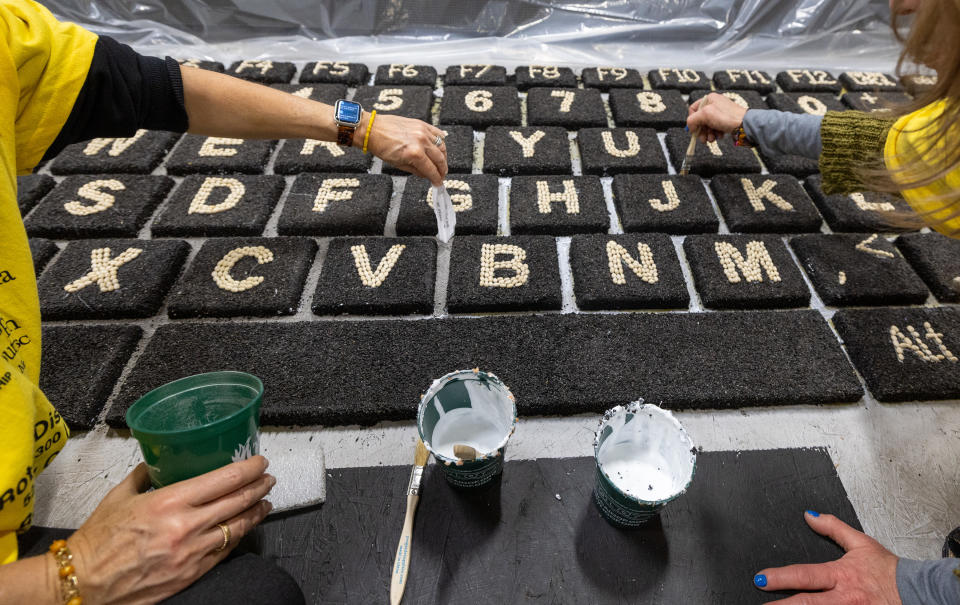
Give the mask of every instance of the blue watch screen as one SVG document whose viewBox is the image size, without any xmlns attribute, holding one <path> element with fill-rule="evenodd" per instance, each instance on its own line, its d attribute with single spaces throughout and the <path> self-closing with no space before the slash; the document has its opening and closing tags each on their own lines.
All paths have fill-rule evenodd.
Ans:
<svg viewBox="0 0 960 605">
<path fill-rule="evenodd" d="M 337 104 L 337 113 L 336 120 L 349 123 L 358 123 L 360 119 L 361 106 L 357 103 L 346 101 L 342 101 Z"/>
</svg>

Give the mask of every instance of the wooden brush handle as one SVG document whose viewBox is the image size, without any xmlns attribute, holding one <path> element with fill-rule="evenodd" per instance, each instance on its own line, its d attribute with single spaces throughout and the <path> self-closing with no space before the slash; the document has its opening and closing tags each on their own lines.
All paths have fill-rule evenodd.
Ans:
<svg viewBox="0 0 960 605">
<path fill-rule="evenodd" d="M 410 554 L 412 546 L 412 537 L 413 521 L 418 501 L 420 496 L 411 494 L 407 498 L 407 511 L 392 570 L 390 586 L 390 605 L 399 605 L 402 599 L 409 570 Z"/>
</svg>

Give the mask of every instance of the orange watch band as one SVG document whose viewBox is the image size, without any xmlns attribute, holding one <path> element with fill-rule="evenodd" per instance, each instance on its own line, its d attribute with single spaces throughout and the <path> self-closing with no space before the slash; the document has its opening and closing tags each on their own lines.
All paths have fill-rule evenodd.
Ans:
<svg viewBox="0 0 960 605">
<path fill-rule="evenodd" d="M 337 140 L 338 144 L 345 146 L 352 146 L 355 130 L 356 132 L 356 127 L 342 125 L 338 125 L 338 131 Z"/>
</svg>

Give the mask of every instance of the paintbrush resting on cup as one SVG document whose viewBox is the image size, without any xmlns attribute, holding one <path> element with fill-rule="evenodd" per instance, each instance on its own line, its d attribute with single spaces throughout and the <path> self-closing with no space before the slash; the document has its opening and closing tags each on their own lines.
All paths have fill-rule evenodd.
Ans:
<svg viewBox="0 0 960 605">
<path fill-rule="evenodd" d="M 420 487 L 425 466 L 428 460 L 429 453 L 422 440 L 418 438 L 415 456 L 415 464 L 412 470 L 407 492 L 407 511 L 392 570 L 390 586 L 390 605 L 398 605 L 402 599 L 408 574 L 412 541 L 412 535 L 413 521 L 419 498 Z"/>
<path fill-rule="evenodd" d="M 698 136 L 699 130 L 697 131 L 691 132 L 690 139 L 679 173 L 680 175 L 684 176 L 688 174 L 690 166 L 693 162 Z M 709 103 L 709 96 L 704 96 L 699 106 L 697 111 L 703 110 Z"/>
</svg>

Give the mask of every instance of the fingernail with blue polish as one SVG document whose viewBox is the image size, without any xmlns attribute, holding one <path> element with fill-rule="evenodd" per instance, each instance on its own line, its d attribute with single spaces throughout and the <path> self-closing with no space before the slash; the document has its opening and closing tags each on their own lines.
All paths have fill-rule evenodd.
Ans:
<svg viewBox="0 0 960 605">
<path fill-rule="evenodd" d="M 756 586 L 762 588 L 767 586 L 767 577 L 763 574 L 757 574 L 754 578 L 754 582 Z"/>
<path fill-rule="evenodd" d="M 685 131 L 689 131 L 689 126 L 686 126 L 684 127 Z"/>
<path fill-rule="evenodd" d="M 811 516 L 814 517 L 819 517 L 820 515 L 819 513 L 811 510 L 807 510 L 806 513 Z"/>
</svg>

